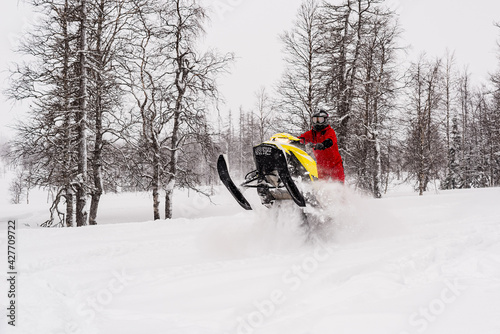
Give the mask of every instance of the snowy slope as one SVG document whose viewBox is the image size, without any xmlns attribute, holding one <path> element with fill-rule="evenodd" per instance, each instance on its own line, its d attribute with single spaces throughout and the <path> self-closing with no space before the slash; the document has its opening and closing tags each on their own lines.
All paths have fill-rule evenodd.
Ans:
<svg viewBox="0 0 500 334">
<path fill-rule="evenodd" d="M 5 218 L 18 215 L 20 229 L 17 236 L 18 258 L 18 316 L 16 329 L 2 321 L 0 331 L 10 333 L 184 333 L 188 334 L 259 333 L 321 334 L 326 333 L 454 333 L 500 334 L 500 188 L 476 190 L 445 191 L 420 197 L 413 194 L 400 193 L 378 200 L 364 198 L 347 190 L 342 196 L 331 196 L 331 207 L 335 221 L 327 232 L 331 234 L 326 242 L 306 243 L 300 228 L 297 212 L 287 207 L 270 211 L 257 206 L 255 211 L 247 212 L 239 208 L 224 189 L 220 189 L 212 203 L 193 194 L 180 194 L 176 203 L 175 219 L 171 221 L 146 221 L 150 214 L 150 198 L 143 194 L 107 195 L 102 206 L 101 225 L 93 227 L 62 229 L 33 228 L 45 213 L 35 207 L 4 205 L 0 214 L 0 250 L 5 253 Z M 6 300 L 2 291 L 1 308 L 5 310 Z M 339 191 L 332 187 L 330 195 Z"/>
</svg>

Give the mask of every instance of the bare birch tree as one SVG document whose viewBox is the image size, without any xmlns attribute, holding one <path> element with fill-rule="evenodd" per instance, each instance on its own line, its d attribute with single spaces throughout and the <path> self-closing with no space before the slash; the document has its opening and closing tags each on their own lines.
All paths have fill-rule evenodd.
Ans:
<svg viewBox="0 0 500 334">
<path fill-rule="evenodd" d="M 280 36 L 284 47 L 286 69 L 278 85 L 278 107 L 283 118 L 281 124 L 291 128 L 286 131 L 307 131 L 310 127 L 310 117 L 322 99 L 321 94 L 323 85 L 321 78 L 319 50 L 322 42 L 322 37 L 320 32 L 319 7 L 317 0 L 305 0 L 297 12 L 294 28 Z"/>
<path fill-rule="evenodd" d="M 321 18 L 322 35 L 324 36 L 324 44 L 321 51 L 323 56 L 325 66 L 323 75 L 327 78 L 325 88 L 326 99 L 336 113 L 336 129 L 340 152 L 344 155 L 348 155 L 349 127 L 349 122 L 352 116 L 353 102 L 357 94 L 357 88 L 360 82 L 359 71 L 361 53 L 364 41 L 367 35 L 367 25 L 370 21 L 374 11 L 381 2 L 380 0 L 346 0 L 339 4 L 325 3 Z"/>
<path fill-rule="evenodd" d="M 33 162 L 33 174 L 32 183 L 37 186 L 58 186 L 57 195 L 53 204 L 54 209 L 64 199 L 66 204 L 65 214 L 59 214 L 65 221 L 53 222 L 57 218 L 51 214 L 48 225 L 55 223 L 73 227 L 74 221 L 74 191 L 78 183 L 77 170 L 78 157 L 76 153 L 78 145 L 77 111 L 78 101 L 78 59 L 76 55 L 78 48 L 78 33 L 79 13 L 74 1 L 66 0 L 33 0 L 31 4 L 44 15 L 22 41 L 18 50 L 19 54 L 28 56 L 28 62 L 19 61 L 11 71 L 11 85 L 6 93 L 9 98 L 16 100 L 28 100 L 31 105 L 31 111 L 27 119 L 18 125 L 18 133 L 12 144 L 11 156 L 21 162 L 29 160 Z"/>
<path fill-rule="evenodd" d="M 206 112 L 210 101 L 218 98 L 216 78 L 219 73 L 225 71 L 227 65 L 234 57 L 230 54 L 221 56 L 212 51 L 201 53 L 196 48 L 197 39 L 203 34 L 203 23 L 206 19 L 205 11 L 195 0 L 178 0 L 165 3 L 152 1 L 136 2 L 137 19 L 136 30 L 138 43 L 130 45 L 132 58 L 124 65 L 131 74 L 128 86 L 135 99 L 141 116 L 142 128 L 142 137 L 151 167 L 151 173 L 146 176 L 150 179 L 153 193 L 153 209 L 154 219 L 160 219 L 159 196 L 162 187 L 165 192 L 165 218 L 172 218 L 172 198 L 182 160 L 183 146 L 194 144 L 191 140 L 195 138 L 208 138 L 200 135 L 207 131 Z"/>
<path fill-rule="evenodd" d="M 88 219 L 87 207 L 88 187 L 88 149 L 87 145 L 88 119 L 88 67 L 89 69 L 88 61 L 87 20 L 88 13 L 87 4 L 87 0 L 80 0 L 79 23 L 79 49 L 77 52 L 79 56 L 78 72 L 79 78 L 79 85 L 78 102 L 79 106 L 76 117 L 78 149 L 77 164 L 78 175 L 75 183 L 76 191 L 76 222 L 77 226 L 82 226 L 87 225 Z"/>
<path fill-rule="evenodd" d="M 392 127 L 391 116 L 395 110 L 397 85 L 398 80 L 396 54 L 398 50 L 397 41 L 400 32 L 394 12 L 386 10 L 374 9 L 373 14 L 366 24 L 366 36 L 361 47 L 359 65 L 359 75 L 364 79 L 359 82 L 359 99 L 353 101 L 357 110 L 352 112 L 352 116 L 355 121 L 351 126 L 352 137 L 357 143 L 357 150 L 350 153 L 355 160 L 354 165 L 357 171 L 357 185 L 363 189 L 369 190 L 376 198 L 382 197 L 382 154 L 388 144 Z"/>
<path fill-rule="evenodd" d="M 273 118 L 273 105 L 271 99 L 266 90 L 265 87 L 261 87 L 255 94 L 256 101 L 255 105 L 256 109 L 255 113 L 258 121 L 259 143 L 269 139 L 271 129 L 279 131 L 282 131 L 282 129 L 275 129 Z"/>
<path fill-rule="evenodd" d="M 439 59 L 434 62 L 428 62 L 422 55 L 418 62 L 414 64 L 411 69 L 411 80 L 409 86 L 411 90 L 408 105 L 411 114 L 408 139 L 406 148 L 407 166 L 409 172 L 416 177 L 419 195 L 423 195 L 432 177 L 438 178 L 438 172 L 445 164 L 445 158 L 444 147 L 438 120 L 439 116 L 436 112 L 442 100 L 441 71 L 441 60 Z"/>
<path fill-rule="evenodd" d="M 93 25 L 89 27 L 89 45 L 88 60 L 91 69 L 89 73 L 89 121 L 91 128 L 89 147 L 92 147 L 89 160 L 91 165 L 91 175 L 90 189 L 91 201 L 89 215 L 89 225 L 97 225 L 97 216 L 100 199 L 104 191 L 106 168 L 105 149 L 110 143 L 120 137 L 125 126 L 114 114 L 123 105 L 122 101 L 123 95 L 118 78 L 121 74 L 115 64 L 124 56 L 121 50 L 126 49 L 124 46 L 129 39 L 125 32 L 128 22 L 133 14 L 129 0 L 119 0 L 113 1 L 103 0 L 90 3 Z"/>
</svg>

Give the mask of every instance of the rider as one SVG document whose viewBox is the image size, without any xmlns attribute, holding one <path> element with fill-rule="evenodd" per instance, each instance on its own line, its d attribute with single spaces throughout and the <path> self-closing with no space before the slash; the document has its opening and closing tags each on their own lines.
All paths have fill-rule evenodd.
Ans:
<svg viewBox="0 0 500 334">
<path fill-rule="evenodd" d="M 303 144 L 312 143 L 317 163 L 318 173 L 319 179 L 330 179 L 344 183 L 345 176 L 342 159 L 338 148 L 336 134 L 335 132 L 328 123 L 328 114 L 322 109 L 318 109 L 312 116 L 312 129 L 304 133 L 298 137 Z"/>
</svg>

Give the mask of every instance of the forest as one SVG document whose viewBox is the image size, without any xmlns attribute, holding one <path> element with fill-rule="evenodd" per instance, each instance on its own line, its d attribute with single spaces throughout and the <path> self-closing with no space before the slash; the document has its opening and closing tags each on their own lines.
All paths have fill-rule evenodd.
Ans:
<svg viewBox="0 0 500 334">
<path fill-rule="evenodd" d="M 10 100 L 29 103 L 29 117 L 16 126 L 16 137 L 1 148 L 1 156 L 18 170 L 11 186 L 13 204 L 28 199 L 30 188 L 39 187 L 55 191 L 46 226 L 80 226 L 97 224 L 100 199 L 105 192 L 151 191 L 153 219 L 171 218 L 174 188 L 187 188 L 210 195 L 206 186 L 217 185 L 216 159 L 219 154 L 226 154 L 237 178 L 242 178 L 253 166 L 252 147 L 277 132 L 302 133 L 310 128 L 310 116 L 318 107 L 327 110 L 336 133 L 346 173 L 347 184 L 376 198 L 382 198 L 390 181 L 411 182 L 422 196 L 433 182 L 438 182 L 442 190 L 500 186 L 500 45 L 498 66 L 485 83 L 473 83 L 468 68 L 459 68 L 452 49 L 440 58 L 430 58 L 423 52 L 417 61 L 408 62 L 397 13 L 385 5 L 383 0 L 305 0 L 297 11 L 293 28 L 279 35 L 286 68 L 274 88 L 263 87 L 255 93 L 255 106 L 250 110 L 224 110 L 217 79 L 229 71 L 236 58 L 234 54 L 200 49 L 198 41 L 204 35 L 204 26 L 209 18 L 207 9 L 197 0 L 29 0 L 35 12 L 43 14 L 22 41 L 18 50 L 20 60 L 10 68 L 10 85 L 5 94 Z"/>
</svg>

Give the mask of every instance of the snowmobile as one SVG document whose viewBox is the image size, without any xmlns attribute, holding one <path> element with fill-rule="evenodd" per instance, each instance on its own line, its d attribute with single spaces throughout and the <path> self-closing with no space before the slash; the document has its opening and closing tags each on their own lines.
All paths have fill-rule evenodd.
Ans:
<svg viewBox="0 0 500 334">
<path fill-rule="evenodd" d="M 256 168 L 245 175 L 245 180 L 239 187 L 246 188 L 256 188 L 262 204 L 267 207 L 271 207 L 279 201 L 291 200 L 300 207 L 305 207 L 307 203 L 311 203 L 309 195 L 304 196 L 297 185 L 313 182 L 318 179 L 318 175 L 316 163 L 311 156 L 305 152 L 305 145 L 300 143 L 300 139 L 286 133 L 279 133 L 274 135 L 268 140 L 253 148 L 253 156 Z M 224 155 L 220 155 L 217 164 L 218 173 L 222 182 L 240 205 L 247 210 L 252 210 L 251 206 L 240 190 L 231 179 Z"/>
</svg>

